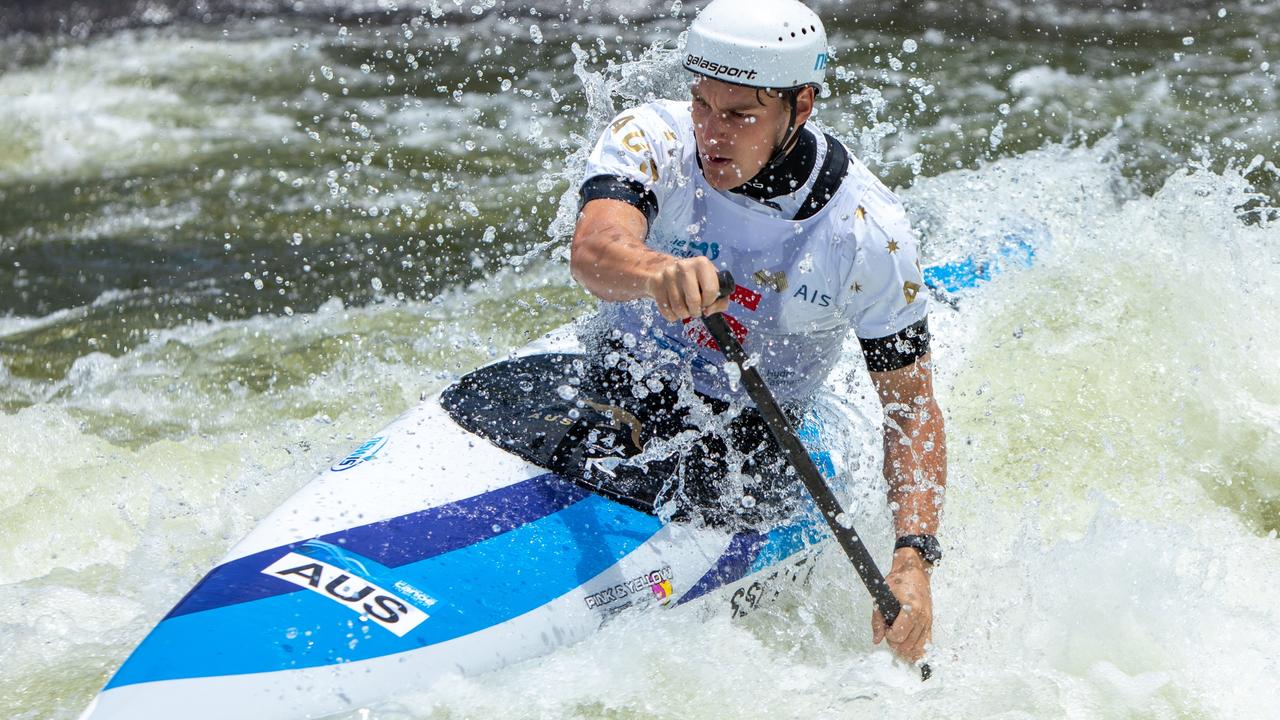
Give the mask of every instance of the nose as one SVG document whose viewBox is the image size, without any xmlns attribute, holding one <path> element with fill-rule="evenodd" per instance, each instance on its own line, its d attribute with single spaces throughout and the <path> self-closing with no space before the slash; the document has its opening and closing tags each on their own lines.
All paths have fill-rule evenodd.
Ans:
<svg viewBox="0 0 1280 720">
<path fill-rule="evenodd" d="M 708 146 L 719 146 L 727 144 L 728 136 L 724 119 L 714 114 L 706 120 L 704 127 L 704 133 Z"/>
</svg>

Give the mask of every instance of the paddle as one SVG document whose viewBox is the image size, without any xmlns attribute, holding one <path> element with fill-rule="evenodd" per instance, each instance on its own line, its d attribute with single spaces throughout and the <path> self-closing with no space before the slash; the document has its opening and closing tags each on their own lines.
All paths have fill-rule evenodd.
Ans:
<svg viewBox="0 0 1280 720">
<path fill-rule="evenodd" d="M 851 524 L 845 525 L 839 521 L 845 514 L 838 501 L 827 485 L 775 399 L 756 369 L 748 363 L 748 357 L 739 342 L 732 334 L 722 314 L 718 313 L 703 318 L 703 322 L 724 355 L 740 369 L 742 382 L 778 444 L 782 448 L 825 519 L 832 533 L 844 551 L 871 595 L 874 603 L 887 625 L 892 626 L 901 611 L 901 604 L 888 586 L 884 577 Z M 732 294 L 736 285 L 731 273 L 724 271 L 719 273 L 721 299 Z M 922 681 L 930 678 L 932 672 L 928 664 L 921 664 Z"/>
</svg>

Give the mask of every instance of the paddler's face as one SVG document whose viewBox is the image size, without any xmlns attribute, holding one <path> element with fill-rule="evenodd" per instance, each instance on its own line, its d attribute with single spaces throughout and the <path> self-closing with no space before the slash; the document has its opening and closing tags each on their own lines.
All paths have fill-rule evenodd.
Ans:
<svg viewBox="0 0 1280 720">
<path fill-rule="evenodd" d="M 785 139 L 791 108 L 788 100 L 776 93 L 700 77 L 692 83 L 692 115 L 696 141 L 704 177 L 713 188 L 724 190 L 735 188 L 756 176 L 769 160 L 777 146 Z M 810 116 L 813 105 L 813 92 L 806 88 L 797 99 L 797 127 Z"/>
</svg>

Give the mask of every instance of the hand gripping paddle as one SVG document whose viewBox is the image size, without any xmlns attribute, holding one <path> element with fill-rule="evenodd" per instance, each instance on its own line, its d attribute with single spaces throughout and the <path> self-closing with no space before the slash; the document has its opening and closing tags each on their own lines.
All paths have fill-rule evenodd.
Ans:
<svg viewBox="0 0 1280 720">
<path fill-rule="evenodd" d="M 844 551 L 871 595 L 874 603 L 887 625 L 892 626 L 901 611 L 901 604 L 888 586 L 884 577 L 851 524 L 841 523 L 847 518 L 837 499 L 827 485 L 772 394 L 756 369 L 748 363 L 748 358 L 739 341 L 733 336 L 722 314 L 718 313 L 701 318 L 727 359 L 738 366 L 742 382 L 777 443 L 784 452 L 826 521 L 832 533 Z M 731 274 L 726 271 L 719 273 L 720 299 L 727 297 L 734 291 L 736 284 Z M 922 681 L 930 678 L 932 671 L 928 664 L 921 664 Z"/>
</svg>

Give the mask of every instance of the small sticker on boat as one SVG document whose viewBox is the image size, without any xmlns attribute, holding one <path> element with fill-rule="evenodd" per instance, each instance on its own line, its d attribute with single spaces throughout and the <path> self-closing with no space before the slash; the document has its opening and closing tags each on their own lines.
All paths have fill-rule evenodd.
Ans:
<svg viewBox="0 0 1280 720">
<path fill-rule="evenodd" d="M 342 472 L 374 459 L 387 444 L 389 439 L 387 436 L 377 436 L 370 439 L 341 461 L 331 467 L 331 472 Z"/>
<path fill-rule="evenodd" d="M 648 572 L 623 582 L 617 583 L 585 596 L 586 607 L 594 609 L 604 608 L 620 600 L 630 600 L 633 596 L 643 593 L 647 590 L 653 599 L 668 602 L 672 594 L 672 582 L 673 572 L 669 565 L 662 568 Z"/>
<path fill-rule="evenodd" d="M 341 605 L 401 638 L 428 619 L 428 614 L 401 596 L 329 563 L 297 553 L 290 552 L 261 572 L 312 591 Z"/>
</svg>

